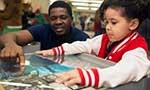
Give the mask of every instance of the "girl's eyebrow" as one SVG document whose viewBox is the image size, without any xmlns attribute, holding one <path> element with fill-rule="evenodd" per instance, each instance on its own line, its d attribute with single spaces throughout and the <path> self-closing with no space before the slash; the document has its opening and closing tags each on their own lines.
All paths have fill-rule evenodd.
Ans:
<svg viewBox="0 0 150 90">
<path fill-rule="evenodd" d="M 104 20 L 117 20 L 114 18 L 104 18 Z"/>
<path fill-rule="evenodd" d="M 113 20 L 117 21 L 117 19 L 113 18 L 110 19 Z"/>
</svg>

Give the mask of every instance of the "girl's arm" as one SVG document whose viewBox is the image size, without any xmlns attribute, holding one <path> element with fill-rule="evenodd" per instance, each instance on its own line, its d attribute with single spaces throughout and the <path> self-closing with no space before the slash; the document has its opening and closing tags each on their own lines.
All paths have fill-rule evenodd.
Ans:
<svg viewBox="0 0 150 90">
<path fill-rule="evenodd" d="M 37 52 L 35 52 L 44 56 L 53 55 L 60 55 L 64 54 L 67 55 L 71 54 L 86 53 L 95 53 L 97 55 L 99 51 L 98 46 L 99 48 L 101 44 L 101 40 L 99 40 L 103 37 L 101 35 L 94 38 L 90 39 L 88 39 L 85 41 L 76 41 L 70 44 L 69 43 L 65 43 L 60 46 L 52 48 L 52 49 L 40 51 Z"/>
</svg>

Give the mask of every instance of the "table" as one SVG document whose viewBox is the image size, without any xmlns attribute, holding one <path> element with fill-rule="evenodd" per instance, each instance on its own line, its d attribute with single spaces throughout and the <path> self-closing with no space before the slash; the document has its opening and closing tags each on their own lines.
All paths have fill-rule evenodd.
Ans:
<svg viewBox="0 0 150 90">
<path fill-rule="evenodd" d="M 42 57 L 43 60 L 46 60 L 46 65 L 47 64 L 49 64 L 46 59 L 48 58 L 49 59 L 60 59 L 60 58 L 64 60 L 64 62 L 60 65 L 63 65 L 69 67 L 82 67 L 86 69 L 94 66 L 95 67 L 105 68 L 116 64 L 115 63 L 105 60 L 100 59 L 102 58 L 98 58 L 92 55 L 86 54 L 78 54 L 76 55 L 61 56 L 59 57 L 50 57 L 44 58 Z M 150 87 L 148 84 L 150 83 L 150 79 L 147 77 L 143 78 L 143 79 L 136 83 L 131 83 L 119 86 L 115 88 L 102 88 L 98 90 L 148 90 Z M 27 63 L 33 65 L 37 66 L 41 66 L 45 63 L 41 63 L 40 60 L 41 59 L 34 60 L 38 57 L 26 56 L 27 61 L 28 60 L 32 58 L 30 57 L 35 58 L 30 62 Z M 54 72 L 60 72 L 64 70 L 64 71 L 72 69 L 73 68 L 68 68 L 61 66 L 55 65 L 57 66 L 56 68 L 52 70 L 52 74 Z M 91 87 L 87 87 L 89 88 L 79 89 L 82 90 L 93 90 L 95 89 Z M 55 83 L 52 87 L 55 86 L 59 87 L 59 85 Z M 45 74 L 45 70 L 44 73 L 43 72 L 39 72 L 40 74 Z M 57 68 L 58 67 L 61 67 L 61 70 Z M 55 89 L 58 90 L 62 90 L 62 88 L 60 89 Z M 61 85 L 61 87 L 65 88 L 65 87 Z M 50 67 L 53 68 L 53 67 L 54 66 Z M 70 90 L 69 88 L 68 90 Z"/>
<path fill-rule="evenodd" d="M 105 68 L 110 66 L 115 65 L 115 63 L 105 60 L 102 59 L 94 56 L 93 55 L 85 54 L 76 54 L 78 55 L 73 55 L 65 56 L 64 58 L 64 62 L 61 64 L 66 65 L 67 65 L 75 67 L 79 67 L 79 66 L 84 68 L 86 69 L 94 66 L 102 68 Z M 150 86 L 150 85 L 147 84 L 150 84 L 150 78 L 146 77 L 144 78 L 138 82 L 131 83 L 119 86 L 115 88 L 109 89 L 107 90 L 149 90 Z M 92 90 L 92 88 L 85 88 L 87 89 L 82 89 L 85 90 Z M 99 90 L 104 90 L 107 88 L 102 88 Z M 81 63 L 83 64 L 79 64 L 79 62 Z M 50 59 L 52 59 L 51 57 Z"/>
<path fill-rule="evenodd" d="M 92 55 L 86 54 L 81 54 L 83 55 L 69 56 L 65 57 L 65 60 L 68 60 L 68 62 L 71 61 L 69 62 L 73 61 L 72 62 L 76 60 L 85 61 L 91 63 L 91 65 L 89 65 L 89 67 L 85 66 L 87 65 L 86 63 L 84 67 L 84 64 L 83 67 L 88 68 L 90 67 L 91 66 L 96 66 L 101 68 L 105 68 L 110 66 L 115 65 L 115 63 L 105 60 L 104 60 L 100 58 L 98 58 Z M 138 82 L 133 82 L 126 84 L 113 88 L 108 88 L 110 89 L 106 88 L 102 88 L 99 90 L 149 90 L 150 88 L 150 80 L 149 76 L 144 77 L 142 80 L 141 80 Z M 73 66 L 77 66 L 79 65 L 75 65 Z M 90 90 L 92 90 L 91 87 Z M 65 61 L 64 62 L 65 64 Z"/>
</svg>

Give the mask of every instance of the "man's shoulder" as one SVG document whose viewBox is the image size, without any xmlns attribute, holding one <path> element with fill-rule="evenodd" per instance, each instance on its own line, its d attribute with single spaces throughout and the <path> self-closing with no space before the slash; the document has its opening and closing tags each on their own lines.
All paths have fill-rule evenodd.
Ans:
<svg viewBox="0 0 150 90">
<path fill-rule="evenodd" d="M 35 26 L 39 27 L 37 26 L 42 27 L 50 27 L 50 25 L 48 24 L 39 24 L 35 25 Z"/>
<path fill-rule="evenodd" d="M 46 29 L 48 28 L 49 30 L 50 26 L 49 24 L 39 24 L 37 25 L 32 26 L 28 29 L 30 30 L 35 29 L 43 29 L 41 30 Z"/>
<path fill-rule="evenodd" d="M 40 25 L 36 25 L 29 28 L 29 32 L 34 33 L 39 33 L 43 34 L 44 32 L 47 33 L 51 31 L 50 29 L 50 25 L 46 24 L 38 24 Z"/>
<path fill-rule="evenodd" d="M 71 27 L 71 30 L 75 32 L 77 31 L 81 31 L 81 30 L 75 27 Z"/>
<path fill-rule="evenodd" d="M 71 32 L 74 33 L 86 33 L 81 30 L 75 27 L 72 27 Z"/>
<path fill-rule="evenodd" d="M 79 36 L 83 37 L 81 36 L 88 38 L 89 38 L 88 34 L 87 34 L 81 30 L 75 27 L 74 26 L 71 30 L 72 35 L 76 36 L 76 34 L 79 38 Z"/>
</svg>

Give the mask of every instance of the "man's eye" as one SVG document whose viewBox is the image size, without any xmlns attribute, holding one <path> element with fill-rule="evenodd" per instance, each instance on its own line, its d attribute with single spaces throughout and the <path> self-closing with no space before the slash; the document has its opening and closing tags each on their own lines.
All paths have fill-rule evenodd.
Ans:
<svg viewBox="0 0 150 90">
<path fill-rule="evenodd" d="M 64 20 L 68 18 L 68 16 L 63 15 L 59 17 L 61 18 L 59 19 L 63 19 Z"/>
<path fill-rule="evenodd" d="M 51 15 L 50 20 L 55 20 L 59 18 L 59 19 L 64 20 L 68 18 L 68 16 L 64 15 L 63 15 L 56 17 L 57 16 L 52 16 Z"/>
<path fill-rule="evenodd" d="M 56 20 L 58 18 L 56 17 L 52 16 L 54 17 L 50 17 L 50 20 Z"/>
</svg>

